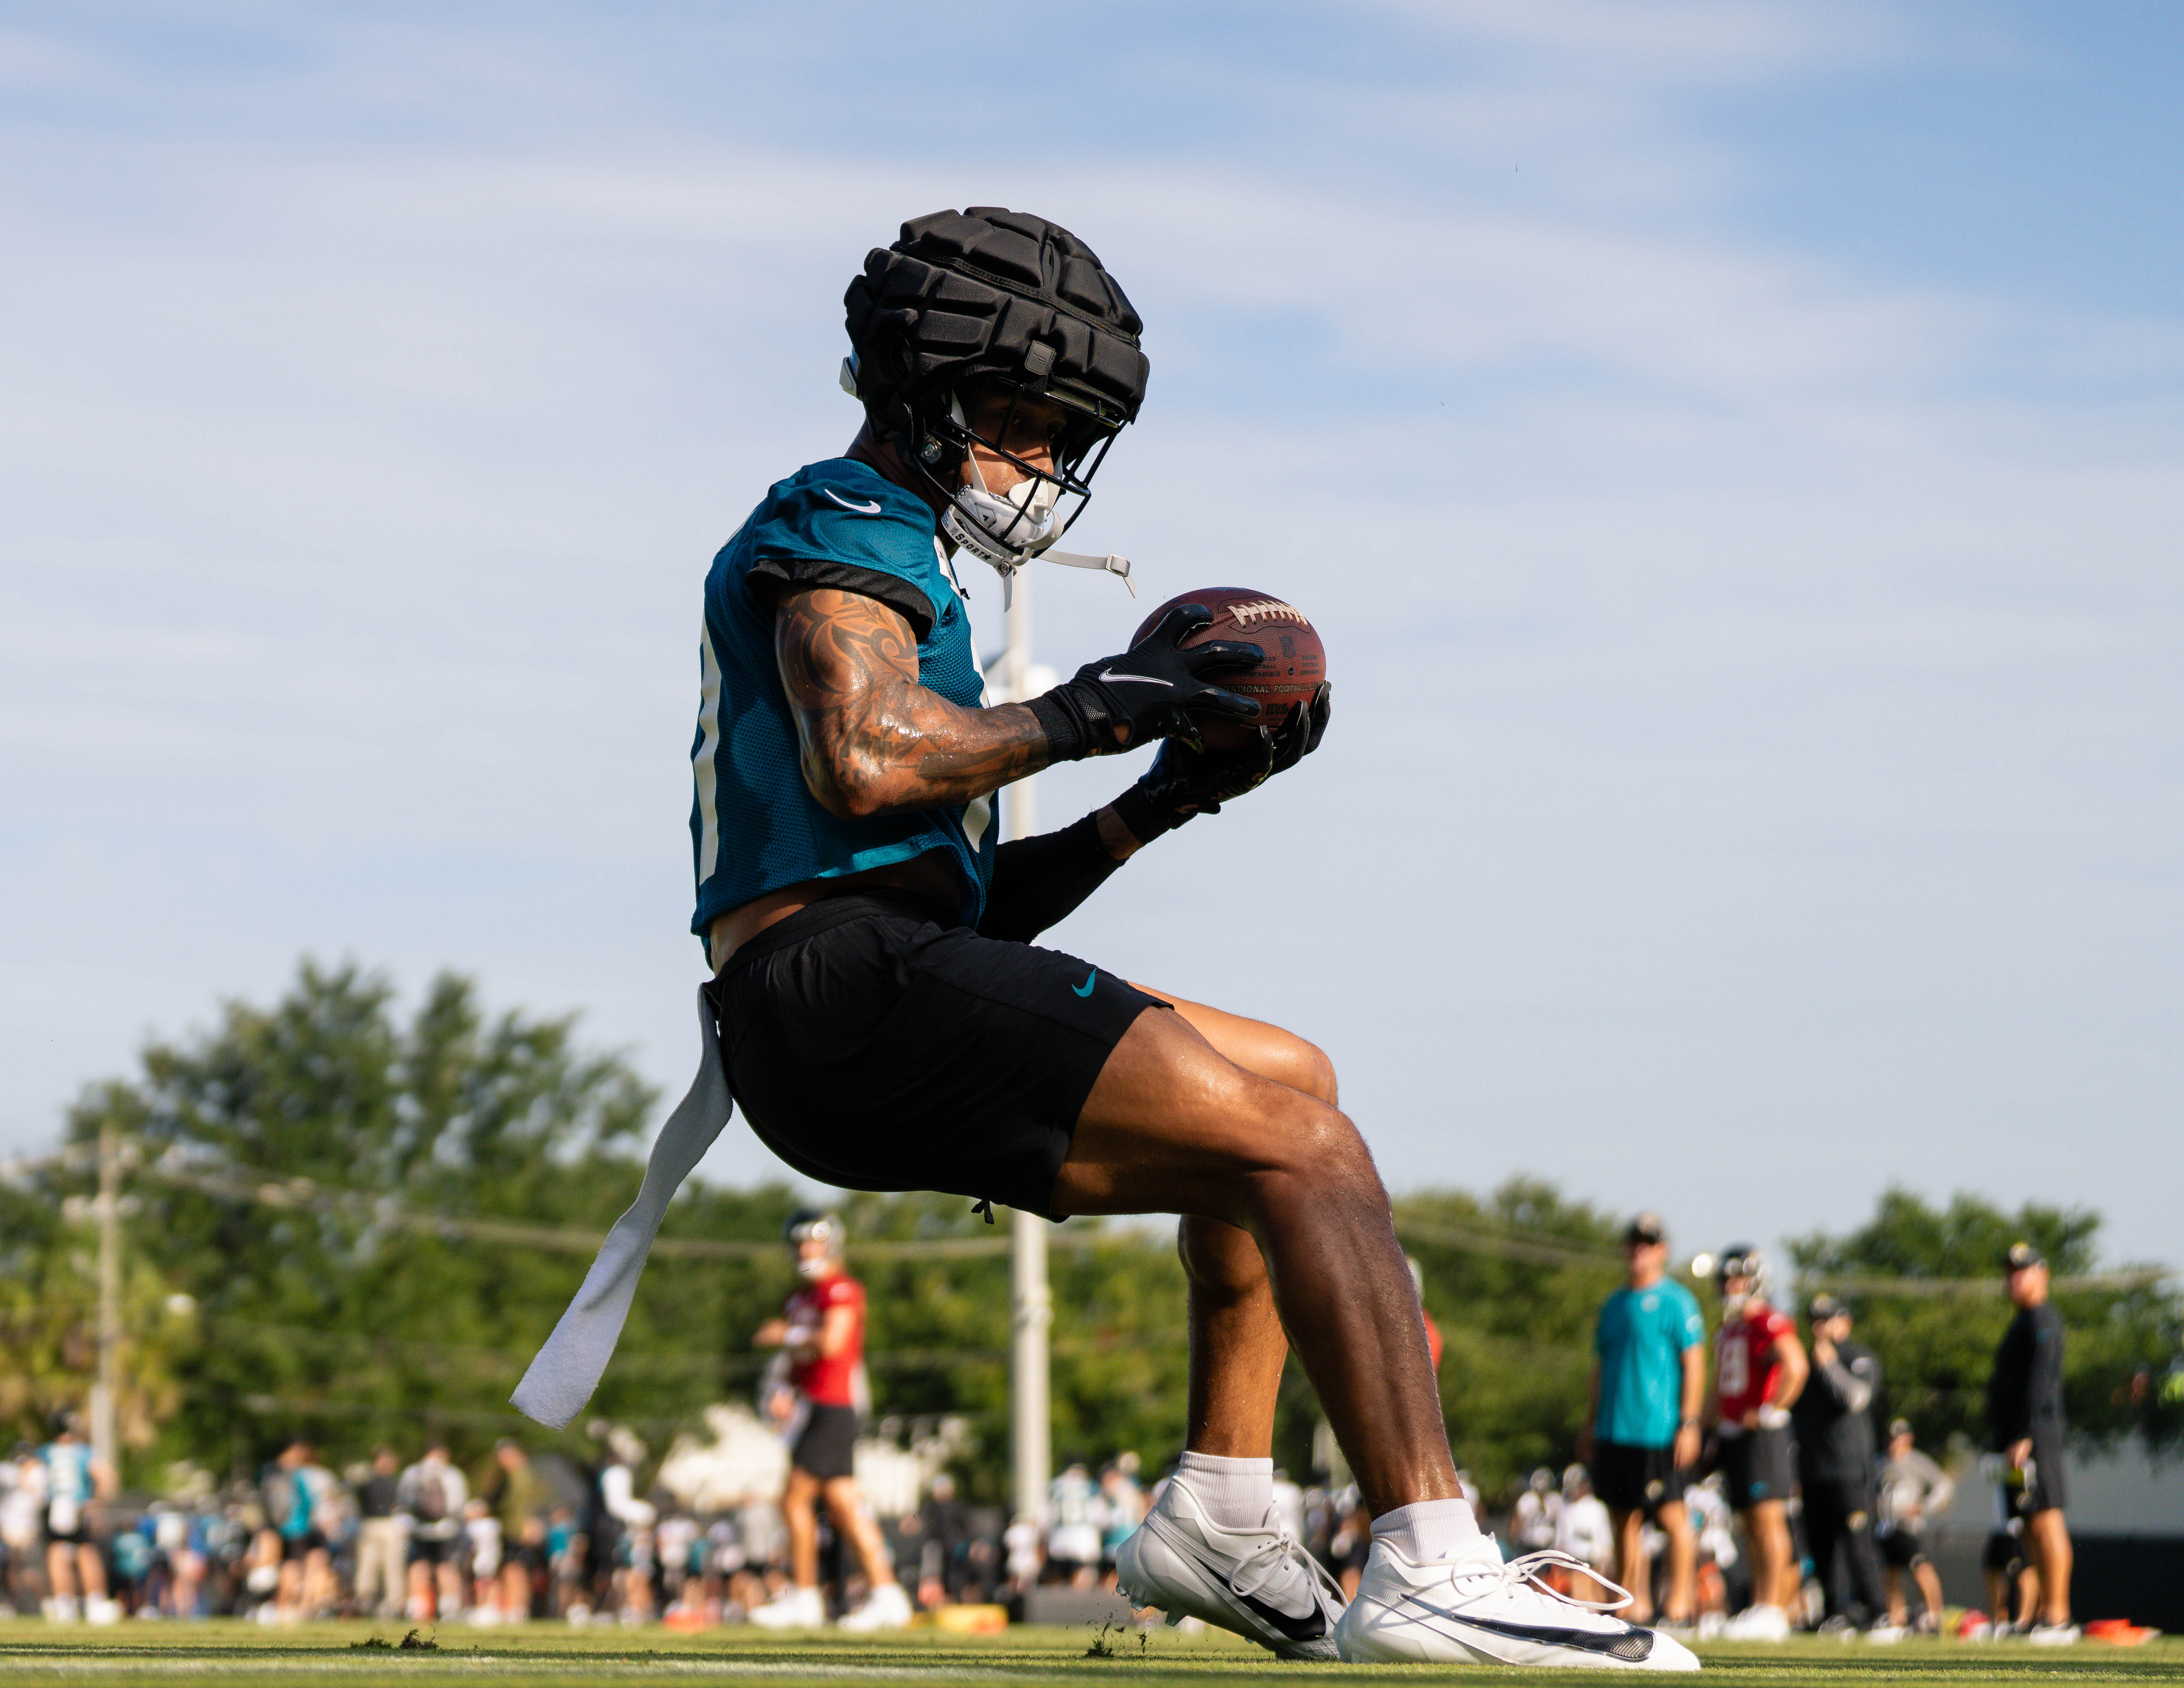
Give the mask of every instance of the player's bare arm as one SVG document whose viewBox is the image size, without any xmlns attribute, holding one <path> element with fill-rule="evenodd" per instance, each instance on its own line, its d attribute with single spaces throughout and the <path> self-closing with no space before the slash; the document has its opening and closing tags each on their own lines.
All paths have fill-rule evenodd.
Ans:
<svg viewBox="0 0 2184 1688">
<path fill-rule="evenodd" d="M 830 588 L 786 592 L 777 606 L 775 649 L 782 680 L 796 715 L 804 780 L 816 799 L 837 816 L 862 818 L 900 810 L 967 802 L 1048 765 L 1048 738 L 1028 705 L 1008 704 L 982 709 L 962 709 L 918 683 L 917 638 L 907 620 L 891 606 L 857 593 Z"/>
<path fill-rule="evenodd" d="M 1786 1412 L 1804 1391 L 1805 1379 L 1813 1377 L 1813 1363 L 1804 1355 L 1804 1341 L 1791 1329 L 1775 1336 L 1775 1357 L 1783 1365 L 1775 1384 L 1775 1396 L 1767 1404 Z M 1754 1408 L 1744 1420 L 1749 1429 L 1758 1427 L 1758 1408 Z"/>
</svg>

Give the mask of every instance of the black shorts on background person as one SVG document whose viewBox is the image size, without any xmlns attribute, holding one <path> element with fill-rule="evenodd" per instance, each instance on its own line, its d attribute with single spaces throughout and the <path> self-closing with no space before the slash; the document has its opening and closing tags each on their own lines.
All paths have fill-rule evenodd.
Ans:
<svg viewBox="0 0 2184 1688">
<path fill-rule="evenodd" d="M 1724 1498 L 1733 1512 L 1743 1512 L 1761 1502 L 1786 1501 L 1797 1490 L 1796 1447 L 1789 1428 L 1762 1427 L 1741 1435 L 1720 1437 L 1718 1464 L 1723 1477 Z"/>
<path fill-rule="evenodd" d="M 1639 1510 L 1652 1515 L 1663 1504 L 1681 1502 L 1692 1479 L 1691 1472 L 1676 1467 L 1672 1447 L 1601 1442 L 1595 1444 L 1592 1460 L 1588 1464 L 1596 1495 L 1613 1511 Z"/>
</svg>

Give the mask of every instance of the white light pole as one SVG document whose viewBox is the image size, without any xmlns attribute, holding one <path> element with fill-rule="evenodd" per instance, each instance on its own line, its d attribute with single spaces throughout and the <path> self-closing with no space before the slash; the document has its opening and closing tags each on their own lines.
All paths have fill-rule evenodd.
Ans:
<svg viewBox="0 0 2184 1688">
<path fill-rule="evenodd" d="M 91 1440 L 95 1457 L 113 1471 L 120 1471 L 117 1427 L 120 1283 L 120 1192 L 121 1156 L 118 1133 L 110 1123 L 101 1128 L 98 1148 L 98 1193 L 95 1206 L 98 1228 L 98 1279 L 99 1293 L 96 1356 L 97 1371 L 91 1401 Z"/>
<path fill-rule="evenodd" d="M 1045 1503 L 1051 1469 L 1049 1332 L 1053 1316 L 1048 1276 L 1047 1220 L 1017 1210 L 1011 1218 L 1012 1309 L 1011 1405 L 1014 1512 L 1018 1518 L 1038 1523 Z M 1036 671 L 1031 662 L 1031 584 L 1028 571 L 1014 577 L 1006 616 L 1006 642 L 998 668 L 997 701 L 1020 701 L 1045 689 L 1052 678 Z M 1030 837 L 1037 827 L 1035 781 L 1028 777 L 1009 785 L 1002 794 L 1002 841 Z"/>
</svg>

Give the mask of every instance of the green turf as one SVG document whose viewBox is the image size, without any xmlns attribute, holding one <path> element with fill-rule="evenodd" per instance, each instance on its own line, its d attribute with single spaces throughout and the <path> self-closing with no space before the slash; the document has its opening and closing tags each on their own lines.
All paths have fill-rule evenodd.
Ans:
<svg viewBox="0 0 2184 1688">
<path fill-rule="evenodd" d="M 356 1624 L 276 1630 L 221 1622 L 92 1630 L 20 1621 L 0 1629 L 0 1681 L 86 1683 L 169 1681 L 203 1688 L 326 1681 L 371 1685 L 484 1681 L 546 1683 L 559 1688 L 649 1681 L 740 1679 L 777 1688 L 841 1683 L 911 1683 L 950 1688 L 1017 1684 L 1067 1688 L 1115 1680 L 1148 1688 L 1202 1688 L 1212 1682 L 1252 1684 L 1334 1672 L 1346 1683 L 1451 1678 L 1479 1685 L 1540 1674 L 1438 1666 L 1374 1667 L 1288 1665 L 1222 1635 L 1186 1637 L 1166 1630 L 1108 1635 L 1109 1657 L 1089 1657 L 1093 1630 L 1022 1628 L 989 1640 L 919 1633 L 883 1639 L 782 1638 L 737 1629 L 683 1637 L 655 1631 L 574 1631 L 553 1624 L 490 1632 L 464 1628 L 439 1632 L 437 1652 L 357 1646 L 375 1632 Z M 2166 1640 L 2131 1650 L 2091 1645 L 2049 1651 L 2013 1641 L 1992 1646 L 1910 1641 L 1893 1647 L 1805 1640 L 1779 1646 L 1716 1644 L 1699 1648 L 1714 1688 L 1758 1688 L 1758 1685 L 1841 1683 L 1847 1688 L 1963 1688 L 1992 1680 L 2138 1685 L 2184 1682 L 2184 1640 Z M 388 1642 L 403 1639 L 397 1625 L 376 1632 Z"/>
</svg>

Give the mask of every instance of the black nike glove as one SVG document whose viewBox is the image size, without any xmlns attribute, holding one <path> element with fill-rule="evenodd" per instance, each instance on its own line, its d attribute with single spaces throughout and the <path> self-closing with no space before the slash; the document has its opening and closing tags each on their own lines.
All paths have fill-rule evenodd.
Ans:
<svg viewBox="0 0 2184 1688">
<path fill-rule="evenodd" d="M 1136 747 L 1150 738 L 1179 734 L 1196 738 L 1189 710 L 1243 722 L 1258 716 L 1259 705 L 1221 688 L 1206 677 L 1254 668 L 1263 660 L 1263 649 L 1252 643 L 1214 640 L 1184 650 L 1178 642 L 1210 624 L 1212 614 L 1202 604 L 1183 604 L 1172 609 L 1146 639 L 1126 653 L 1084 666 L 1072 679 L 1028 701 L 1047 738 L 1051 761 L 1071 760 Z"/>
<path fill-rule="evenodd" d="M 1319 745 L 1331 716 L 1331 684 L 1323 682 L 1308 704 L 1295 704 L 1279 727 L 1262 727 L 1240 747 L 1220 750 L 1193 749 L 1182 739 L 1167 738 L 1150 772 L 1114 802 L 1117 815 L 1140 845 L 1203 813 L 1218 813 L 1223 802 L 1233 800 L 1295 765 Z"/>
</svg>

